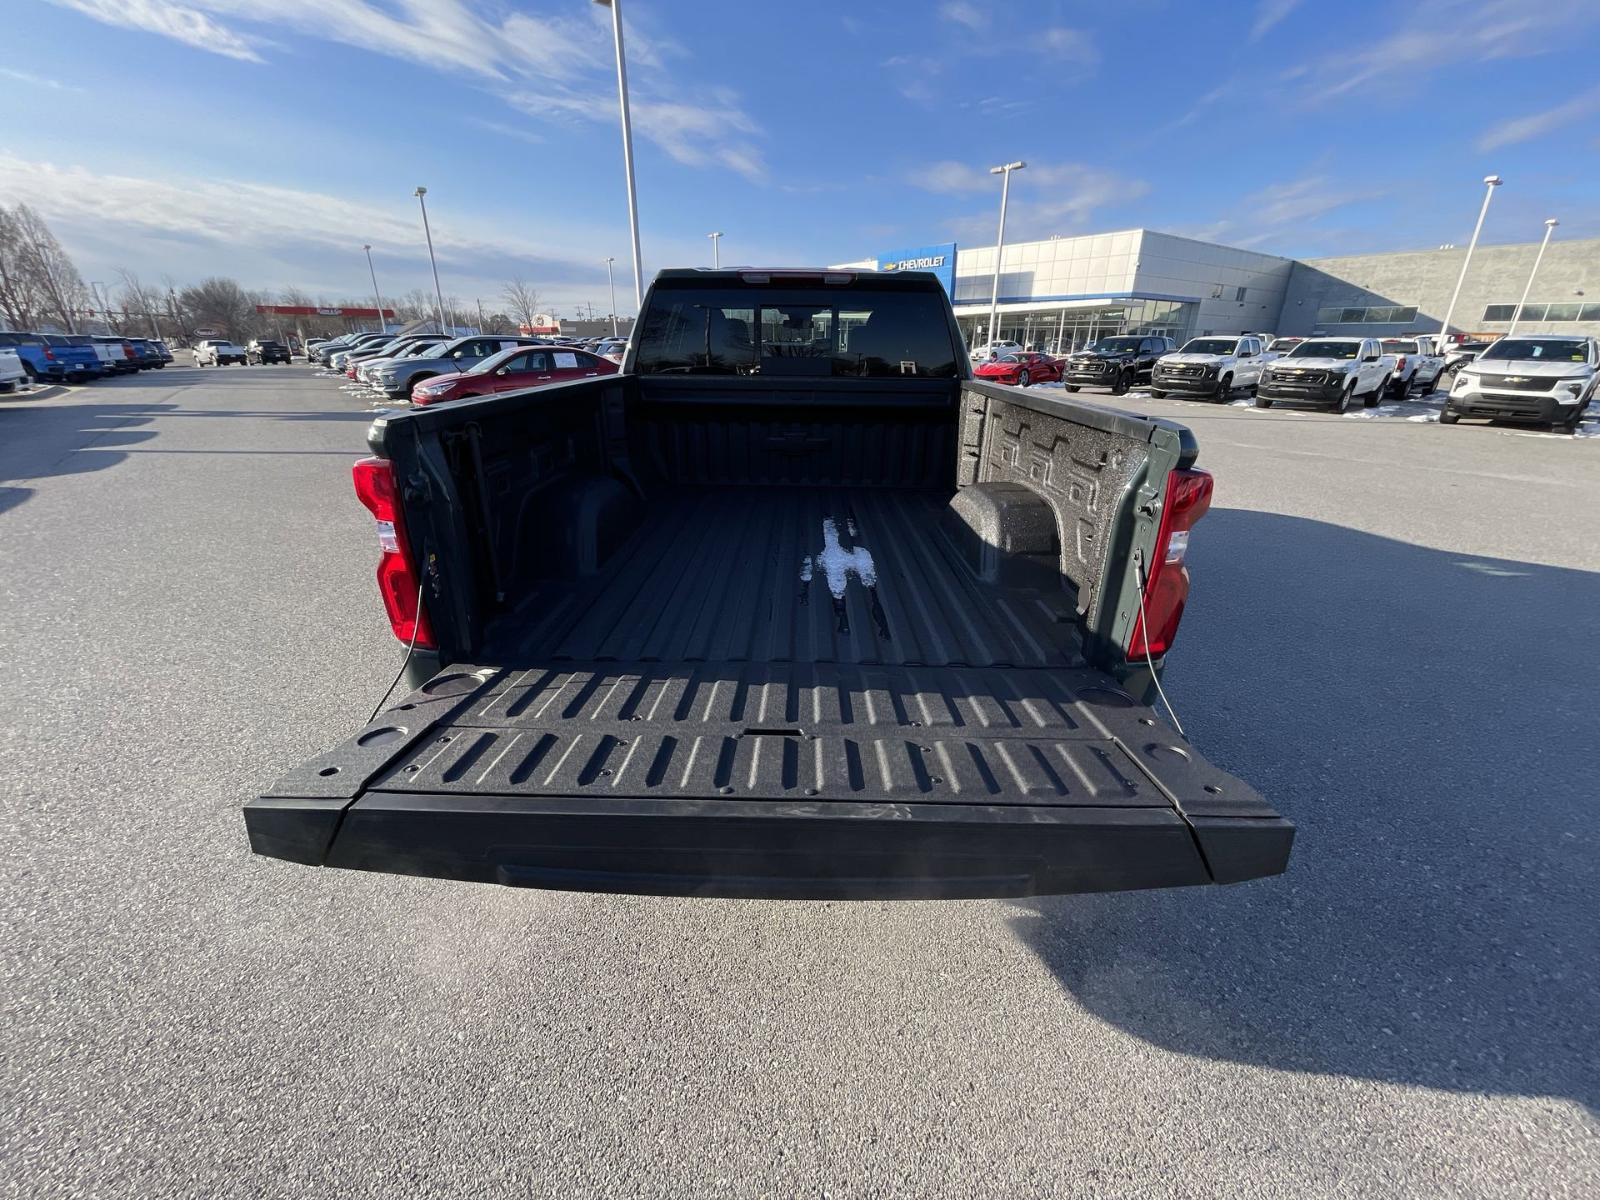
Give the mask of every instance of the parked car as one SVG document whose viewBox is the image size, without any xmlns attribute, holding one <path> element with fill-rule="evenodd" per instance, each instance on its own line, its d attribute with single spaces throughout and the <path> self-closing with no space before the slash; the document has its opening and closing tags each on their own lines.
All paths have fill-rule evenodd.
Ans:
<svg viewBox="0 0 1600 1200">
<path fill-rule="evenodd" d="M 412 343 L 399 352 L 390 356 L 371 358 L 360 361 L 357 365 L 357 380 L 375 387 L 377 373 L 393 361 L 410 358 L 435 357 L 449 344 L 449 339 L 442 339 L 437 335 L 430 335 L 426 338 Z"/>
<path fill-rule="evenodd" d="M 380 593 L 413 693 L 246 804 L 243 816 L 253 852 L 301 864 L 520 886 L 631 893 L 804 899 L 975 898 L 1230 883 L 1284 871 L 1295 831 L 1248 784 L 1211 765 L 1150 706 L 1191 586 L 1184 556 L 1212 500 L 1212 476 L 1194 467 L 1202 445 L 1182 426 L 973 379 L 945 289 L 932 274 L 700 271 L 662 271 L 645 297 L 626 373 L 379 417 L 353 475 L 358 498 L 378 524 Z M 759 312 L 768 328 L 814 332 L 816 312 L 870 313 L 841 345 L 839 322 L 825 323 L 803 357 L 782 354 L 796 344 L 748 338 L 726 312 Z M 1071 478 L 1042 471 L 1034 447 L 1055 442 Z"/>
<path fill-rule="evenodd" d="M 1314 338 L 1301 342 L 1289 354 L 1271 363 L 1256 390 L 1255 407 L 1270 408 L 1278 399 L 1318 404 L 1337 412 L 1346 412 L 1358 396 L 1366 407 L 1375 407 L 1389 386 L 1395 369 L 1395 358 L 1384 354 L 1378 339 L 1346 338 Z"/>
<path fill-rule="evenodd" d="M 1062 377 L 1062 362 L 1041 353 L 1018 351 L 1004 354 L 976 365 L 972 370 L 976 377 L 996 382 L 1025 387 L 1041 382 L 1059 382 Z"/>
<path fill-rule="evenodd" d="M 260 365 L 276 363 L 288 364 L 291 360 L 290 350 L 283 342 L 273 339 L 254 339 L 247 344 L 246 351 L 247 362 Z"/>
<path fill-rule="evenodd" d="M 594 352 L 599 356 L 620 365 L 625 357 L 628 344 L 627 338 L 609 338 L 603 340 L 594 348 Z"/>
<path fill-rule="evenodd" d="M 362 347 L 344 351 L 342 361 L 347 375 L 351 378 L 360 377 L 357 368 L 372 361 L 403 356 L 415 346 L 427 342 L 436 342 L 440 340 L 436 334 L 413 334 L 394 337 L 384 342 L 374 342 Z"/>
<path fill-rule="evenodd" d="M 127 340 L 134 353 L 136 361 L 142 369 L 162 369 L 165 365 L 166 361 L 156 343 L 149 339 L 139 338 L 129 338 Z"/>
<path fill-rule="evenodd" d="M 974 364 L 990 360 L 1004 354 L 1024 351 L 1025 347 L 1019 342 L 1007 340 L 1003 340 L 990 343 L 971 351 L 971 360 Z"/>
<path fill-rule="evenodd" d="M 1595 398 L 1600 379 L 1600 343 L 1590 336 L 1541 334 L 1500 338 L 1459 371 L 1449 391 L 1439 420 L 1444 424 L 1457 424 L 1462 416 L 1541 423 L 1576 433 L 1586 406 Z"/>
<path fill-rule="evenodd" d="M 97 378 L 105 372 L 101 358 L 87 337 L 76 335 L 45 334 L 44 340 L 57 359 L 65 365 L 65 377 L 68 382 L 82 383 Z"/>
<path fill-rule="evenodd" d="M 230 364 L 247 365 L 246 351 L 232 342 L 208 339 L 197 343 L 193 352 L 195 366 L 218 366 Z"/>
<path fill-rule="evenodd" d="M 492 356 L 513 347 L 539 345 L 542 341 L 531 337 L 508 335 L 472 335 L 453 339 L 434 357 L 420 357 L 394 360 L 375 373 L 374 383 L 392 399 L 408 398 L 416 385 L 439 375 L 463 372 Z"/>
<path fill-rule="evenodd" d="M 348 355 L 359 350 L 379 347 L 394 340 L 397 335 L 392 332 L 379 332 L 358 335 L 347 345 L 339 348 L 328 357 L 329 364 L 334 370 L 343 371 L 348 366 L 347 359 Z"/>
<path fill-rule="evenodd" d="M 27 332 L 0 332 L 0 348 L 9 348 L 17 353 L 26 375 L 34 382 L 48 384 L 65 382 L 67 374 L 67 363 L 56 356 L 52 348 L 48 344 L 44 335 Z"/>
<path fill-rule="evenodd" d="M 1391 382 L 1392 396 L 1405 401 L 1415 389 L 1425 394 L 1431 392 L 1443 371 L 1444 359 L 1432 352 L 1432 338 L 1419 337 L 1415 338 L 1381 339 L 1381 346 L 1385 354 L 1395 356 L 1395 367 Z"/>
<path fill-rule="evenodd" d="M 461 374 L 440 376 L 414 387 L 411 396 L 414 405 L 424 406 L 523 388 L 538 387 L 617 373 L 617 364 L 575 347 L 529 347 L 523 346 L 501 351 Z"/>
<path fill-rule="evenodd" d="M 1114 395 L 1124 394 L 1139 382 L 1150 380 L 1156 360 L 1178 348 L 1170 337 L 1149 335 L 1120 335 L 1100 339 L 1084 350 L 1069 355 L 1066 361 L 1064 379 L 1066 390 L 1074 393 L 1084 386 L 1108 387 Z"/>
<path fill-rule="evenodd" d="M 1180 350 L 1161 356 L 1154 366 L 1151 379 L 1151 395 L 1160 399 L 1169 393 L 1203 397 L 1217 403 L 1226 403 L 1237 389 L 1253 390 L 1259 385 L 1267 358 L 1261 340 L 1255 335 L 1193 337 Z"/>
<path fill-rule="evenodd" d="M 1492 340 L 1467 340 L 1451 342 L 1444 355 L 1444 371 L 1449 372 L 1457 370 L 1474 359 L 1496 343 Z"/>
<path fill-rule="evenodd" d="M 10 394 L 19 390 L 29 382 L 29 377 L 15 348 L 7 346 L 0 346 L 0 393 Z"/>
<path fill-rule="evenodd" d="M 1289 353 L 1296 346 L 1307 339 L 1303 337 L 1292 336 L 1275 338 L 1266 344 L 1268 354 L 1280 357 Z"/>
<path fill-rule="evenodd" d="M 91 346 L 99 360 L 102 374 L 108 376 L 130 373 L 135 369 L 123 339 L 114 336 L 94 335 L 76 335 L 79 342 Z"/>
</svg>

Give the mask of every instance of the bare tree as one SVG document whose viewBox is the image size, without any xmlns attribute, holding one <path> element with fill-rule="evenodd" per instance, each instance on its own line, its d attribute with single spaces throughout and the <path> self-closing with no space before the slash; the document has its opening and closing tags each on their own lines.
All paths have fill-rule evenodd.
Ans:
<svg viewBox="0 0 1600 1200">
<path fill-rule="evenodd" d="M 76 314 L 91 307 L 90 293 L 77 269 L 42 218 L 26 204 L 19 204 L 8 214 L 9 235 L 15 239 L 15 258 L 18 272 L 34 296 L 38 317 L 57 321 L 76 333 Z"/>
<path fill-rule="evenodd" d="M 27 268 L 23 252 L 21 231 L 12 213 L 0 204 L 0 313 L 14 330 L 29 330 L 33 326 L 39 307 L 39 296 Z"/>
<path fill-rule="evenodd" d="M 246 340 L 254 334 L 259 324 L 259 315 L 255 310 L 257 297 L 247 292 L 233 279 L 214 277 L 182 290 L 180 302 L 190 328 L 215 327 L 235 342 Z"/>
<path fill-rule="evenodd" d="M 541 299 L 537 290 L 531 287 L 518 276 L 504 286 L 502 293 L 512 319 L 516 321 L 520 327 L 530 329 L 535 323 L 534 317 L 540 310 Z"/>
<path fill-rule="evenodd" d="M 124 267 L 117 267 L 116 272 L 121 284 L 119 297 L 126 325 L 134 325 L 141 321 L 148 324 L 154 337 L 161 338 L 158 319 L 163 307 L 164 296 L 160 290 L 144 285 L 137 274 Z"/>
</svg>

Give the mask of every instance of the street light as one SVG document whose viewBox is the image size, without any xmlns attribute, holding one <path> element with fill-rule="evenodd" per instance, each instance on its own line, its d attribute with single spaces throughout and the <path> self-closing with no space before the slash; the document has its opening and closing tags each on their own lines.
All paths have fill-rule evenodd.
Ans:
<svg viewBox="0 0 1600 1200">
<path fill-rule="evenodd" d="M 991 168 L 989 173 L 1002 175 L 1002 192 L 991 296 L 991 306 L 989 320 L 988 339 L 991 346 L 997 339 L 998 294 L 1008 201 L 1009 177 L 1012 171 L 1025 168 L 1026 162 L 1020 160 Z"/>
<path fill-rule="evenodd" d="M 1448 306 L 1440 332 L 1441 343 L 1448 336 L 1450 325 L 1454 310 L 1465 280 L 1472 255 L 1475 249 L 1495 188 L 1501 185 L 1502 179 L 1497 175 L 1488 175 L 1483 180 L 1486 190 L 1481 210 L 1470 241 L 1457 282 Z"/>
<path fill-rule="evenodd" d="M 101 305 L 102 310 L 108 334 L 114 334 L 115 330 L 112 326 L 109 303 L 109 290 L 103 282 L 90 281 L 91 292 L 95 297 L 96 303 Z"/>
<path fill-rule="evenodd" d="M 611 319 L 613 330 L 613 338 L 618 337 L 618 324 L 613 271 L 614 257 L 608 257 L 603 260 L 607 266 L 608 280 L 608 286 L 610 293 L 610 303 Z"/>
<path fill-rule="evenodd" d="M 1545 233 L 1523 293 L 1514 312 L 1507 337 L 1513 336 L 1534 282 L 1538 270 L 1554 229 L 1560 222 L 1555 218 L 1549 218 L 1544 222 Z"/>
<path fill-rule="evenodd" d="M 713 248 L 714 269 L 720 269 L 720 259 L 719 246 L 720 238 L 725 235 L 719 231 L 708 233 L 707 237 L 711 240 Z"/>
<path fill-rule="evenodd" d="M 637 213 L 629 98 L 626 75 L 623 26 L 619 0 L 595 0 L 596 4 L 611 8 L 614 37 L 629 219 L 636 304 L 636 314 L 642 307 L 642 264 Z"/>
<path fill-rule="evenodd" d="M 369 266 L 369 272 L 374 290 L 374 294 L 378 319 L 380 324 L 380 330 L 387 331 L 387 327 L 384 315 L 380 292 L 376 280 L 372 257 L 370 244 L 363 244 Z"/>
<path fill-rule="evenodd" d="M 418 186 L 413 193 L 419 200 L 435 286 L 439 321 L 439 332 L 442 336 L 446 335 L 445 313 L 437 268 L 425 204 L 426 187 Z M 381 303 L 380 305 L 380 322 L 381 320 Z"/>
</svg>

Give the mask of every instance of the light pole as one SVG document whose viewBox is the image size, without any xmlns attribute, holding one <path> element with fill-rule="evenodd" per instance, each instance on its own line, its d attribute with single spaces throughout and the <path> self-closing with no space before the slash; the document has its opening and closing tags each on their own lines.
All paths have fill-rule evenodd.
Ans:
<svg viewBox="0 0 1600 1200">
<path fill-rule="evenodd" d="M 1549 218 L 1544 222 L 1545 233 L 1523 293 L 1514 312 L 1507 337 L 1514 335 L 1543 257 L 1552 235 L 1554 229 L 1560 222 L 1555 218 Z"/>
<path fill-rule="evenodd" d="M 725 235 L 720 231 L 708 233 L 707 237 L 711 240 L 713 249 L 714 269 L 720 269 L 720 255 L 719 246 L 720 238 Z"/>
<path fill-rule="evenodd" d="M 417 186 L 414 193 L 419 200 L 435 286 L 441 337 L 446 335 L 446 327 L 444 307 L 437 268 L 425 204 L 426 186 Z"/>
<path fill-rule="evenodd" d="M 115 330 L 112 326 L 109 303 L 109 289 L 101 282 L 91 281 L 90 286 L 97 303 L 101 305 L 108 334 L 114 334 Z"/>
<path fill-rule="evenodd" d="M 620 8 L 620 0 L 595 0 L 595 2 L 611 9 L 614 36 L 626 183 L 636 304 L 636 312 L 642 308 L 642 263 L 637 212 L 629 98 L 626 75 L 623 24 Z"/>
<path fill-rule="evenodd" d="M 992 285 L 988 337 L 990 346 L 998 340 L 998 294 L 1008 201 L 1009 177 L 1012 171 L 1025 168 L 1026 162 L 1020 160 L 990 168 L 990 173 L 1002 175 L 1002 192 Z"/>
<path fill-rule="evenodd" d="M 607 267 L 608 279 L 608 286 L 610 293 L 610 299 L 611 321 L 613 329 L 613 338 L 618 337 L 618 322 L 616 305 L 613 270 L 614 257 L 608 257 L 604 260 Z"/>
<path fill-rule="evenodd" d="M 478 332 L 481 334 L 486 332 L 486 325 L 481 298 L 478 298 L 476 302 L 479 319 L 479 327 Z"/>
<path fill-rule="evenodd" d="M 1454 310 L 1465 280 L 1472 255 L 1475 249 L 1495 188 L 1501 185 L 1502 179 L 1496 175 L 1488 175 L 1483 180 L 1486 190 L 1481 210 L 1470 241 L 1457 282 L 1449 303 L 1440 332 L 1441 343 L 1448 335 Z"/>
<path fill-rule="evenodd" d="M 377 315 L 380 325 L 380 330 L 387 331 L 387 326 L 384 316 L 381 294 L 377 285 L 371 252 L 371 244 L 364 244 L 363 248 L 367 258 L 374 293 Z"/>
</svg>

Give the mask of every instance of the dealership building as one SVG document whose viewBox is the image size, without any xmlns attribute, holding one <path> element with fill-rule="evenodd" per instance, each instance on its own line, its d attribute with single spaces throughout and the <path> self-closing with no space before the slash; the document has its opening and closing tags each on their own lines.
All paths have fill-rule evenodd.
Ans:
<svg viewBox="0 0 1600 1200">
<path fill-rule="evenodd" d="M 1378 336 L 1439 331 L 1466 254 L 1463 247 L 1299 260 L 1143 229 L 1007 244 L 999 267 L 998 335 L 988 335 L 996 250 L 943 244 L 888 251 L 838 267 L 933 270 L 950 291 L 959 322 L 971 346 L 1008 339 L 1061 354 L 1100 337 L 1120 333 L 1164 334 L 1181 341 L 1191 336 L 1251 332 L 1291 335 Z M 1600 336 L 1600 238 L 1550 242 L 1518 324 L 1519 332 L 1567 332 Z M 1505 333 L 1538 254 L 1539 242 L 1478 246 L 1451 318 L 1453 330 L 1492 337 Z"/>
</svg>

